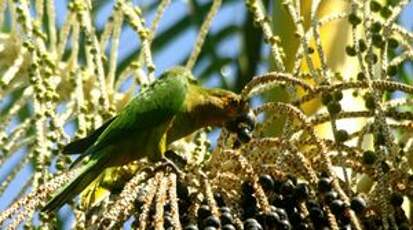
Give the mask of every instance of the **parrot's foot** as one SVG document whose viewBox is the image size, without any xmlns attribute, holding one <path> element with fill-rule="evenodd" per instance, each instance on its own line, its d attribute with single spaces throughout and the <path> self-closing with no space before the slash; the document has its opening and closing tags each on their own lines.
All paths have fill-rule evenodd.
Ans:
<svg viewBox="0 0 413 230">
<path fill-rule="evenodd" d="M 162 158 L 162 164 L 155 168 L 153 172 L 156 173 L 156 172 L 161 170 L 172 169 L 179 179 L 179 178 L 183 178 L 184 174 L 179 168 L 172 160 L 165 156 L 163 157 Z M 174 154 L 176 154 L 175 152 Z"/>
<path fill-rule="evenodd" d="M 179 155 L 174 151 L 170 150 L 167 150 L 164 154 L 165 158 L 169 159 L 171 161 L 177 166 L 180 168 L 184 168 L 187 164 L 187 159 Z"/>
</svg>

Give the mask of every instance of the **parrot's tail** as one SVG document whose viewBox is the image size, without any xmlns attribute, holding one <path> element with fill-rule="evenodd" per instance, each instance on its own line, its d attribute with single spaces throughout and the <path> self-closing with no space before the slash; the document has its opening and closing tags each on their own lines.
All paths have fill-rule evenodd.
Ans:
<svg viewBox="0 0 413 230">
<path fill-rule="evenodd" d="M 70 200 L 74 198 L 84 190 L 92 181 L 96 179 L 99 175 L 106 167 L 107 163 L 110 158 L 103 156 L 100 158 L 92 161 L 83 166 L 79 175 L 70 182 L 63 188 L 47 203 L 45 207 L 42 208 L 41 212 L 50 212 L 56 209 L 61 207 L 65 203 Z"/>
</svg>

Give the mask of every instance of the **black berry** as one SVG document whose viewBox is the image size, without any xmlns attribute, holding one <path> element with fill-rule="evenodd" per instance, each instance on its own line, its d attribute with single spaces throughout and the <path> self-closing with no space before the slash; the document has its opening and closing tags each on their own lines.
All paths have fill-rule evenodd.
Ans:
<svg viewBox="0 0 413 230">
<path fill-rule="evenodd" d="M 254 193 L 254 189 L 252 183 L 250 182 L 244 182 L 242 185 L 242 190 L 245 195 L 250 195 Z"/>
<path fill-rule="evenodd" d="M 324 177 L 320 178 L 320 179 L 318 183 L 318 188 L 320 192 L 327 192 L 331 190 L 332 189 L 331 182 L 332 184 L 332 179 L 327 177 Z"/>
<path fill-rule="evenodd" d="M 213 216 L 211 216 L 207 217 L 204 221 L 204 226 L 208 227 L 212 227 L 219 228 L 220 226 L 220 221 L 217 217 Z"/>
<path fill-rule="evenodd" d="M 345 205 L 343 201 L 339 199 L 335 199 L 337 200 L 332 201 L 330 205 L 331 211 L 337 216 L 342 215 L 342 213 L 343 213 L 345 209 Z"/>
<path fill-rule="evenodd" d="M 270 175 L 263 175 L 259 177 L 259 182 L 261 186 L 262 186 L 264 190 L 268 192 L 268 191 L 272 191 L 274 188 L 274 181 Z"/>
<path fill-rule="evenodd" d="M 292 193 L 295 187 L 293 182 L 291 181 L 293 180 L 288 179 L 281 185 L 280 189 L 280 193 L 283 195 L 292 195 Z"/>
<path fill-rule="evenodd" d="M 224 225 L 228 224 L 232 224 L 233 223 L 233 219 L 232 215 L 228 212 L 224 212 L 223 214 L 222 212 L 220 219 L 221 219 L 221 223 Z"/>
<path fill-rule="evenodd" d="M 248 229 L 252 230 L 253 229 L 260 230 L 264 229 L 262 227 L 256 219 L 250 218 L 244 221 L 244 229 Z"/>
<path fill-rule="evenodd" d="M 211 211 L 209 207 L 210 206 L 204 205 L 203 205 L 198 209 L 197 214 L 199 219 L 204 219 L 211 215 Z"/>
<path fill-rule="evenodd" d="M 332 190 L 332 191 L 327 192 L 324 197 L 325 202 L 330 205 L 332 202 L 338 198 L 338 196 L 337 192 L 336 192 Z"/>
<path fill-rule="evenodd" d="M 403 201 L 403 196 L 399 193 L 393 193 L 390 198 L 390 202 L 393 206 L 398 207 L 402 205 Z"/>
<path fill-rule="evenodd" d="M 368 150 L 364 152 L 362 158 L 363 163 L 367 165 L 371 165 L 374 164 L 377 159 L 377 155 L 372 151 Z"/>
<path fill-rule="evenodd" d="M 297 184 L 294 190 L 294 195 L 295 199 L 299 201 L 303 201 L 307 199 L 309 197 L 310 191 L 310 190 L 307 184 L 303 183 L 298 183 L 300 184 Z"/>
<path fill-rule="evenodd" d="M 227 224 L 223 226 L 222 229 L 223 230 L 236 230 L 235 226 L 231 224 Z"/>
<path fill-rule="evenodd" d="M 366 202 L 363 198 L 359 197 L 354 197 L 351 201 L 351 208 L 356 214 L 360 214 L 365 210 L 367 206 Z"/>
<path fill-rule="evenodd" d="M 223 197 L 221 193 L 217 192 L 214 193 L 214 198 L 219 208 L 220 207 L 225 206 L 225 202 Z"/>
</svg>

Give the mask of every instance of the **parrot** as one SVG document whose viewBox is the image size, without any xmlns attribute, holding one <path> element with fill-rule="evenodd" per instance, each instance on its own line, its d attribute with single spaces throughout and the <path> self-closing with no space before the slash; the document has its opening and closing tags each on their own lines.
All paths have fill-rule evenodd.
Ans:
<svg viewBox="0 0 413 230">
<path fill-rule="evenodd" d="M 224 127 L 228 126 L 231 131 L 241 134 L 241 141 L 248 141 L 248 136 L 254 126 L 254 119 L 248 105 L 248 101 L 243 99 L 240 95 L 230 91 L 218 88 L 207 88 L 199 85 L 189 69 L 180 66 L 176 66 L 162 73 L 160 77 L 134 97 L 118 114 L 105 122 L 98 128 L 84 138 L 76 140 L 63 147 L 62 154 L 82 154 L 71 164 L 70 169 L 77 167 L 79 171 L 77 176 L 56 192 L 41 210 L 43 212 L 52 212 L 77 196 L 103 172 L 107 169 L 126 165 L 138 160 L 145 158 L 150 162 L 165 161 L 174 164 L 163 155 L 167 150 L 168 145 L 202 128 L 211 126 L 216 127 Z M 237 125 L 236 122 L 242 122 L 248 125 Z"/>
</svg>

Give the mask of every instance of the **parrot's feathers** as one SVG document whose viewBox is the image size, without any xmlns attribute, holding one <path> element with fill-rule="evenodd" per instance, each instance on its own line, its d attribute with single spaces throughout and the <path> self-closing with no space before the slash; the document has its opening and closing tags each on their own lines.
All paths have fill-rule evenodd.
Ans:
<svg viewBox="0 0 413 230">
<path fill-rule="evenodd" d="M 87 209 L 88 209 L 95 206 L 110 195 L 111 191 L 108 189 L 102 186 L 100 186 L 101 180 L 98 180 L 102 178 L 97 179 L 93 182 L 81 193 L 80 198 L 80 204 L 82 208 Z"/>
<path fill-rule="evenodd" d="M 77 158 L 76 159 L 69 167 L 69 169 L 72 169 L 79 165 L 79 164 L 81 161 L 92 153 L 92 151 L 89 151 L 90 149 L 89 150 L 83 153 Z"/>
<path fill-rule="evenodd" d="M 63 154 L 76 154 L 83 153 L 91 146 L 92 146 L 105 129 L 115 120 L 116 116 L 108 120 L 97 129 L 85 137 L 84 138 L 73 141 L 65 146 L 62 151 Z"/>
<path fill-rule="evenodd" d="M 101 134 L 93 145 L 94 152 L 97 152 L 104 148 L 127 138 L 131 138 L 135 135 L 171 121 L 172 118 L 183 109 L 183 107 L 187 93 L 188 83 L 188 77 L 177 77 L 172 74 L 178 75 L 180 71 L 167 74 L 167 75 L 156 81 L 149 86 L 130 102 L 127 105 Z M 90 152 L 88 149 L 86 152 Z"/>
<path fill-rule="evenodd" d="M 68 201 L 73 199 L 75 197 L 81 192 L 94 180 L 98 177 L 100 173 L 104 170 L 107 163 L 111 159 L 109 154 L 101 154 L 98 159 L 91 160 L 87 165 L 83 166 L 84 167 L 76 178 L 75 178 L 70 182 L 51 199 L 41 211 L 44 212 L 50 212 L 60 207 Z"/>
<path fill-rule="evenodd" d="M 143 131 L 152 129 L 160 125 L 169 123 L 177 113 L 181 110 L 185 100 L 188 84 L 188 77 L 189 73 L 182 77 L 177 77 L 174 75 L 179 75 L 181 69 L 178 68 L 165 76 L 160 80 L 153 83 L 145 90 L 141 92 L 139 96 L 135 97 L 118 115 L 110 120 L 84 140 L 79 140 L 82 147 L 68 147 L 69 150 L 83 150 L 82 156 L 81 154 L 69 168 L 75 168 L 85 157 L 98 153 L 102 150 L 111 145 L 125 139 L 128 134 L 130 139 L 133 135 Z M 74 143 L 67 146 L 75 146 Z"/>
</svg>

